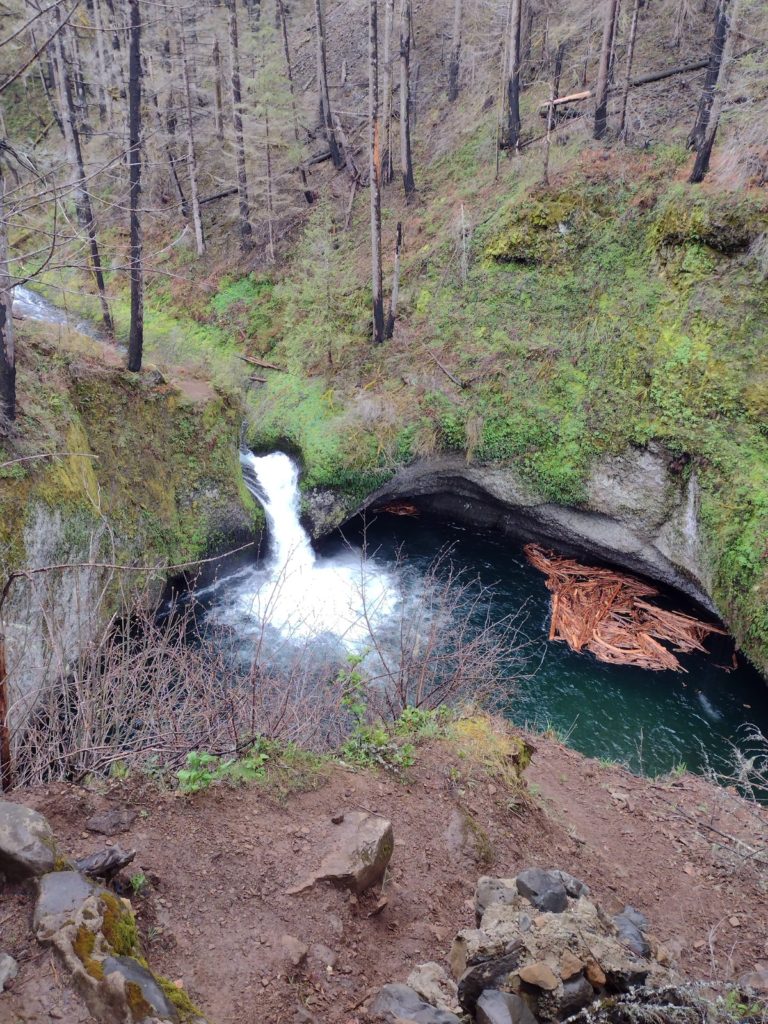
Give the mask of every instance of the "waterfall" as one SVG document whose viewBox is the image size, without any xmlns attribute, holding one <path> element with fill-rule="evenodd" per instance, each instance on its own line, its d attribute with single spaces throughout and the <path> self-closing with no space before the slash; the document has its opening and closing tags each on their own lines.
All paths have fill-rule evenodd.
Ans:
<svg viewBox="0 0 768 1024">
<path fill-rule="evenodd" d="M 317 639 L 329 640 L 349 650 L 370 645 L 372 626 L 380 624 L 396 610 L 399 600 L 398 590 L 391 572 L 352 547 L 330 558 L 317 557 L 300 520 L 299 466 L 287 455 L 278 451 L 259 457 L 242 450 L 240 457 L 244 480 L 250 492 L 264 508 L 267 524 L 267 554 L 259 562 L 214 585 L 217 598 L 210 610 L 212 617 L 235 629 L 242 636 L 277 632 L 283 640 L 305 643 Z"/>
<path fill-rule="evenodd" d="M 316 562 L 309 537 L 299 522 L 300 495 L 298 485 L 299 475 L 298 466 L 283 452 L 275 452 L 259 457 L 248 451 L 241 451 L 240 458 L 245 483 L 251 493 L 263 506 L 268 524 L 270 567 L 274 573 L 309 571 Z"/>
</svg>

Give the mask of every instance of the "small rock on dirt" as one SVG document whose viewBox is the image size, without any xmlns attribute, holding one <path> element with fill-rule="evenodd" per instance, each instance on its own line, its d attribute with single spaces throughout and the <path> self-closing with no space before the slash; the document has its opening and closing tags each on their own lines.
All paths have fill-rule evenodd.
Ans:
<svg viewBox="0 0 768 1024">
<path fill-rule="evenodd" d="M 56 845 L 52 830 L 44 816 L 29 808 L 6 801 L 0 801 L 0 871 L 11 881 L 43 875 L 53 870 L 56 858 Z"/>
<path fill-rule="evenodd" d="M 299 967 L 306 958 L 308 954 L 308 947 L 294 936 L 287 934 L 283 934 L 279 941 L 287 960 L 295 967 Z"/>
<path fill-rule="evenodd" d="M 0 956 L 0 992 L 4 991 L 8 982 L 15 978 L 18 972 L 18 964 L 10 955 L 3 953 Z"/>
<path fill-rule="evenodd" d="M 556 872 L 532 868 L 519 873 L 516 878 L 516 885 L 518 892 L 532 903 L 537 909 L 548 912 L 560 913 L 568 908 L 568 898 L 565 886 Z"/>
<path fill-rule="evenodd" d="M 459 1018 L 455 1014 L 435 1007 L 421 999 L 415 990 L 406 985 L 398 984 L 387 984 L 380 990 L 370 1007 L 370 1016 L 389 1022 L 404 1020 L 418 1024 L 460 1024 Z"/>
<path fill-rule="evenodd" d="M 491 989 L 484 991 L 477 1002 L 475 1020 L 477 1024 L 536 1024 L 536 1019 L 524 1000 L 513 994 Z"/>
<path fill-rule="evenodd" d="M 109 836 L 113 836 L 130 830 L 137 817 L 137 811 L 124 807 L 122 808 L 114 808 L 94 814 L 86 822 L 86 828 L 91 832 Z"/>
<path fill-rule="evenodd" d="M 387 819 L 368 812 L 355 811 L 346 813 L 343 822 L 336 827 L 332 839 L 332 847 L 323 859 L 318 870 L 301 884 L 287 891 L 290 896 L 304 891 L 320 881 L 329 881 L 337 887 L 351 889 L 353 893 L 360 894 L 381 881 L 391 858 L 394 846 L 392 825 Z"/>
<path fill-rule="evenodd" d="M 738 981 L 738 984 L 741 989 L 746 989 L 754 992 L 762 996 L 768 996 L 768 968 L 762 968 L 756 967 L 754 970 L 741 976 Z"/>
<path fill-rule="evenodd" d="M 625 906 L 622 912 L 613 917 L 612 921 L 625 945 L 637 955 L 646 958 L 651 954 L 650 946 L 644 934 L 648 927 L 648 921 L 643 914 L 631 906 Z"/>
</svg>

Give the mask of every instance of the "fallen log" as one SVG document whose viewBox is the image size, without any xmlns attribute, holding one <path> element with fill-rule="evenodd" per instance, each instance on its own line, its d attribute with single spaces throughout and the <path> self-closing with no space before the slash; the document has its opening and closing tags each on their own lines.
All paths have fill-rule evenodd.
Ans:
<svg viewBox="0 0 768 1024">
<path fill-rule="evenodd" d="M 284 368 L 269 362 L 255 357 L 244 355 L 239 355 L 238 358 L 250 364 L 257 366 L 282 372 L 287 372 Z"/>
<path fill-rule="evenodd" d="M 462 389 L 466 388 L 466 384 L 449 371 L 437 357 L 433 353 L 428 351 L 428 354 L 442 372 L 455 384 Z"/>
<path fill-rule="evenodd" d="M 200 198 L 198 202 L 202 205 L 213 202 L 226 197 L 237 194 L 238 188 L 235 186 L 226 189 L 210 196 Z"/>
<path fill-rule="evenodd" d="M 726 635 L 723 629 L 684 613 L 665 609 L 649 602 L 647 598 L 659 596 L 657 588 L 630 575 L 603 568 L 587 566 L 531 543 L 524 548 L 527 559 L 546 576 L 546 585 L 552 594 L 549 640 L 564 640 L 575 652 L 588 651 L 605 663 L 632 665 L 651 670 L 686 671 L 674 653 L 706 652 L 704 642 L 710 634 Z"/>
</svg>

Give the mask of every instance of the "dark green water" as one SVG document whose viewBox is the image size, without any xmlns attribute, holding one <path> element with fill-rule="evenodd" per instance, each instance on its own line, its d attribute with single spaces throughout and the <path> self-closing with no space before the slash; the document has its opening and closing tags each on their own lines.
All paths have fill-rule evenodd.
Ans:
<svg viewBox="0 0 768 1024">
<path fill-rule="evenodd" d="M 525 560 L 520 543 L 458 526 L 378 513 L 366 526 L 367 549 L 377 563 L 394 565 L 400 548 L 413 571 L 424 571 L 440 550 L 450 546 L 452 563 L 493 590 L 492 614 L 501 617 L 524 607 L 527 618 L 524 629 L 534 644 L 526 665 L 534 674 L 515 683 L 505 711 L 517 724 L 553 729 L 567 737 L 569 744 L 587 755 L 621 761 L 637 772 L 656 776 L 684 763 L 689 770 L 700 771 L 708 765 L 720 770 L 727 760 L 730 743 L 738 741 L 746 724 L 755 724 L 768 735 L 768 689 L 760 676 L 739 657 L 737 670 L 729 672 L 720 666 L 731 665 L 733 643 L 725 638 L 709 637 L 710 657 L 681 655 L 687 673 L 659 672 L 602 664 L 588 654 L 574 654 L 564 643 L 548 642 L 549 598 L 542 575 Z M 338 537 L 321 546 L 320 555 L 332 556 L 344 543 Z M 673 606 L 699 614 L 676 595 Z M 347 539 L 361 540 L 347 530 Z"/>
</svg>

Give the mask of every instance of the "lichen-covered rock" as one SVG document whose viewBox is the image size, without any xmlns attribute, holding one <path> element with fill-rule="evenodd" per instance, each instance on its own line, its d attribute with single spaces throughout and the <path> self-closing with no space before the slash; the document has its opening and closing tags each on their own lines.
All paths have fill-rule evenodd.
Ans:
<svg viewBox="0 0 768 1024">
<path fill-rule="evenodd" d="M 52 830 L 44 816 L 29 808 L 3 800 L 0 804 L 0 872 L 12 881 L 46 874 L 54 869 L 56 858 L 56 845 Z"/>
<path fill-rule="evenodd" d="M 289 890 L 289 894 L 296 894 L 304 891 L 320 881 L 328 881 L 339 888 L 348 888 L 359 895 L 382 880 L 392 855 L 394 844 L 392 825 L 387 819 L 367 812 L 353 811 L 346 813 L 341 823 L 335 827 L 331 840 L 331 848 L 322 861 L 318 870 L 303 882 Z"/>
<path fill-rule="evenodd" d="M 404 984 L 388 984 L 382 988 L 369 1008 L 369 1012 L 372 1017 L 388 1022 L 407 1021 L 417 1024 L 460 1024 L 459 1018 L 455 1014 L 435 1007 L 422 999 L 415 990 Z"/>
<path fill-rule="evenodd" d="M 443 967 L 435 962 L 428 962 L 415 968 L 407 978 L 407 985 L 416 991 L 419 996 L 427 1002 L 440 1009 L 455 1013 L 458 1009 L 458 1002 L 457 985 L 448 975 Z"/>
</svg>

